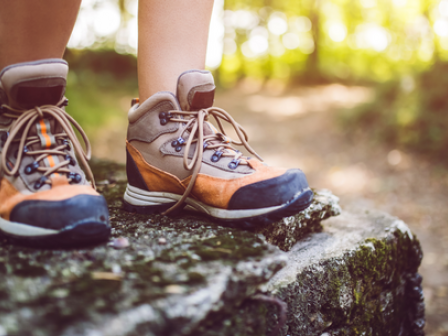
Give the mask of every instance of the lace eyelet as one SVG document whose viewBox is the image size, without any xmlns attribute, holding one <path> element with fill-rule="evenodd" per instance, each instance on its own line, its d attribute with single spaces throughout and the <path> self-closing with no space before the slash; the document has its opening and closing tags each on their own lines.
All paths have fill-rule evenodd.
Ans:
<svg viewBox="0 0 448 336">
<path fill-rule="evenodd" d="M 228 165 L 229 168 L 233 170 L 237 168 L 240 162 L 240 160 L 232 160 Z"/>
<path fill-rule="evenodd" d="M 217 151 L 212 155 L 211 160 L 213 162 L 218 162 L 221 157 L 223 153 L 224 152 L 219 151 Z"/>
<path fill-rule="evenodd" d="M 203 147 L 204 151 L 208 146 L 208 143 L 206 142 L 203 143 Z"/>
<path fill-rule="evenodd" d="M 172 147 L 176 147 L 180 146 L 185 143 L 185 140 L 181 137 L 180 137 L 176 140 L 172 141 L 171 145 Z"/>
<path fill-rule="evenodd" d="M 39 189 L 42 187 L 47 179 L 47 177 L 46 176 L 42 176 L 34 185 L 34 189 L 38 190 Z"/>
<path fill-rule="evenodd" d="M 64 146 L 65 144 L 67 148 L 65 148 L 69 151 L 71 151 L 71 148 L 70 141 L 66 139 L 64 139 L 63 142 Z"/>
<path fill-rule="evenodd" d="M 179 146 L 175 148 L 176 153 L 177 152 L 180 152 L 182 150 L 182 146 Z"/>
<path fill-rule="evenodd" d="M 73 157 L 67 154 L 68 155 L 65 155 L 64 159 L 70 161 L 69 164 L 73 166 L 76 164 L 76 163 Z"/>
<path fill-rule="evenodd" d="M 34 162 L 26 166 L 24 170 L 25 174 L 29 175 L 33 173 L 38 170 L 39 164 L 39 163 L 35 161 Z"/>
<path fill-rule="evenodd" d="M 68 176 L 68 177 L 71 181 L 72 182 L 76 183 L 80 183 L 82 179 L 81 175 L 77 173 L 70 172 Z"/>
<path fill-rule="evenodd" d="M 29 152 L 29 148 L 26 146 L 24 146 L 23 149 L 23 153 L 28 153 Z"/>
<path fill-rule="evenodd" d="M 162 125 L 166 125 L 168 122 L 172 117 L 171 113 L 167 112 L 169 113 L 164 112 L 160 112 L 159 114 L 160 124 Z"/>
</svg>

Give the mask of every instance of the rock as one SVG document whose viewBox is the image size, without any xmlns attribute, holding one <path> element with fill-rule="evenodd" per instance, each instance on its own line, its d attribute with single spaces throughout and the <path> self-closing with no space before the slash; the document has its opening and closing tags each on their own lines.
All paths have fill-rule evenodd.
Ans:
<svg viewBox="0 0 448 336">
<path fill-rule="evenodd" d="M 288 264 L 272 278 L 263 288 L 265 293 L 287 303 L 288 311 L 286 324 L 278 335 L 323 336 L 370 335 L 417 336 L 424 335 L 424 307 L 420 276 L 417 272 L 423 254 L 418 241 L 402 221 L 381 212 L 353 210 L 349 212 L 344 212 L 338 217 L 329 219 L 323 223 L 324 230 L 320 233 L 314 233 L 296 244 L 288 253 Z M 204 323 L 199 329 L 201 335 L 213 336 L 218 335 L 265 335 L 277 326 L 278 308 L 274 305 L 248 299 L 238 310 L 222 322 Z"/>
<path fill-rule="evenodd" d="M 250 232 L 220 227 L 193 217 L 173 219 L 161 216 L 153 216 L 150 225 L 147 217 L 128 214 L 118 209 L 112 209 L 114 235 L 127 236 L 131 243 L 129 247 L 119 250 L 107 245 L 78 251 L 41 251 L 3 244 L 0 250 L 0 323 L 10 334 L 31 335 L 85 335 L 96 332 L 100 335 L 124 335 L 131 333 L 150 335 L 187 335 L 211 313 L 231 311 L 248 297 L 255 293 L 259 285 L 267 282 L 287 262 L 284 253 L 274 246 L 265 242 L 263 238 Z M 158 239 L 167 236 L 166 244 L 161 245 Z"/>
<path fill-rule="evenodd" d="M 260 227 L 254 232 L 219 226 L 202 217 L 184 214 L 178 217 L 146 216 L 128 213 L 121 209 L 121 198 L 126 185 L 124 166 L 105 162 L 94 162 L 93 169 L 98 181 L 102 181 L 98 188 L 108 200 L 113 236 L 109 244 L 81 250 L 37 250 L 11 245 L 4 241 L 0 243 L 0 331 L 10 334 L 44 336 L 107 335 L 233 335 L 265 335 L 279 327 L 278 319 L 288 318 L 278 335 L 358 335 L 356 330 L 365 331 L 365 335 L 381 335 L 375 331 L 396 322 L 385 335 L 400 335 L 395 331 L 406 321 L 402 335 L 417 335 L 423 316 L 417 271 L 420 252 L 418 242 L 401 222 L 386 215 L 343 213 L 339 220 L 326 221 L 322 232 L 321 219 L 336 215 L 340 210 L 336 198 L 327 191 L 317 191 L 312 207 L 302 214 L 290 217 L 266 227 Z M 288 306 L 287 316 L 284 301 Z"/>
<path fill-rule="evenodd" d="M 98 188 L 106 197 L 110 206 L 110 216 L 113 229 L 111 242 L 91 249 L 75 250 L 54 250 L 42 251 L 11 245 L 2 240 L 0 253 L 0 324 L 9 334 L 32 335 L 125 335 L 129 334 L 160 335 L 187 335 L 194 331 L 197 325 L 212 314 L 230 313 L 246 299 L 257 292 L 259 285 L 264 284 L 287 263 L 285 254 L 276 247 L 266 242 L 263 236 L 250 232 L 216 225 L 205 218 L 189 215 L 173 218 L 158 215 L 146 216 L 129 213 L 121 210 L 121 198 L 126 184 L 123 166 L 100 162 L 93 166 L 98 179 L 103 181 Z"/>
<path fill-rule="evenodd" d="M 261 227 L 253 231 L 263 234 L 268 242 L 273 244 L 285 251 L 290 250 L 294 244 L 307 235 L 314 232 L 318 232 L 322 230 L 321 222 L 329 217 L 339 215 L 341 211 L 339 204 L 339 199 L 328 190 L 314 190 L 314 198 L 311 206 L 297 215 L 286 217 L 279 221 L 270 225 Z"/>
</svg>

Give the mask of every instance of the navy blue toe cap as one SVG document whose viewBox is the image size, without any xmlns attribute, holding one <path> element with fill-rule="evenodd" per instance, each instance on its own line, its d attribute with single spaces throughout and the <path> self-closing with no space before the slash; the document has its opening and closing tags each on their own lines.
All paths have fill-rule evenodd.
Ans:
<svg viewBox="0 0 448 336">
<path fill-rule="evenodd" d="M 10 221 L 31 225 L 37 227 L 61 231 L 65 229 L 70 229 L 81 224 L 85 224 L 88 226 L 109 228 L 109 215 L 106 201 L 103 196 L 87 195 L 81 194 L 68 199 L 59 201 L 31 200 L 24 201 L 16 205 L 13 209 L 10 216 Z"/>
<path fill-rule="evenodd" d="M 256 209 L 277 206 L 286 204 L 296 198 L 309 187 L 309 186 L 304 173 L 298 169 L 289 169 L 281 176 L 258 182 L 245 186 L 237 190 L 230 200 L 228 208 L 233 210 L 240 209 Z"/>
</svg>

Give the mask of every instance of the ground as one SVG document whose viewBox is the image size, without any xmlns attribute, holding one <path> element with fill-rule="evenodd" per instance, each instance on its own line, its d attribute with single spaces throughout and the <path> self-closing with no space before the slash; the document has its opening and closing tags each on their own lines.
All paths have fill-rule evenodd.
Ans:
<svg viewBox="0 0 448 336">
<path fill-rule="evenodd" d="M 246 81 L 234 89 L 219 92 L 214 105 L 226 109 L 248 132 L 251 145 L 269 164 L 303 169 L 307 175 L 311 186 L 330 189 L 341 198 L 342 207 L 356 203 L 385 211 L 404 220 L 420 239 L 425 254 L 420 271 L 423 276 L 427 321 L 426 336 L 448 336 L 448 227 L 445 223 L 448 219 L 448 168 L 429 163 L 416 155 L 404 152 L 381 143 L 374 143 L 362 129 L 348 135 L 338 121 L 341 111 L 373 98 L 371 90 L 361 87 L 347 87 L 335 84 L 327 86 L 288 89 L 275 82 L 271 82 L 261 88 L 258 83 Z M 113 129 L 103 130 L 93 139 L 94 153 L 99 157 L 124 162 L 124 140 L 126 129 L 126 116 L 123 112 L 123 122 L 115 124 Z M 129 100 L 123 97 L 123 106 L 127 105 Z"/>
</svg>

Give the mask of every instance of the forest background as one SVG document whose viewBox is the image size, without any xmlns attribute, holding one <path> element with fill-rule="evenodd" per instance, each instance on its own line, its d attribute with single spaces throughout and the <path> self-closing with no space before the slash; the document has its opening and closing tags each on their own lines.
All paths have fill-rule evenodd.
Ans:
<svg viewBox="0 0 448 336">
<path fill-rule="evenodd" d="M 206 66 L 214 72 L 217 84 L 222 88 L 232 88 L 244 79 L 278 90 L 293 85 L 312 85 L 338 82 L 347 85 L 365 85 L 375 88 L 375 93 L 369 102 L 340 114 L 341 125 L 349 131 L 361 128 L 370 133 L 373 139 L 418 152 L 437 161 L 448 161 L 448 155 L 444 155 L 448 146 L 448 98 L 448 0 L 245 0 L 216 0 L 211 26 Z M 120 97 L 136 95 L 137 0 L 84 0 L 65 57 L 69 60 L 72 71 L 69 81 L 69 90 L 73 98 L 80 95 L 83 99 L 71 99 L 74 105 L 70 110 L 92 134 L 99 125 L 113 123 L 114 115 L 119 115 L 126 104 L 116 102 Z"/>
</svg>

